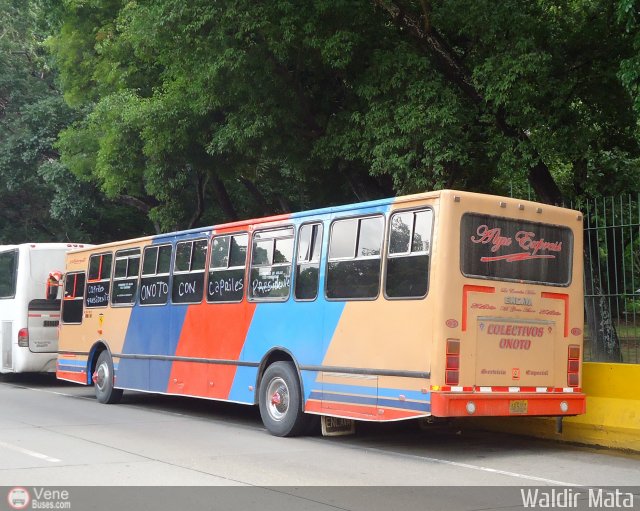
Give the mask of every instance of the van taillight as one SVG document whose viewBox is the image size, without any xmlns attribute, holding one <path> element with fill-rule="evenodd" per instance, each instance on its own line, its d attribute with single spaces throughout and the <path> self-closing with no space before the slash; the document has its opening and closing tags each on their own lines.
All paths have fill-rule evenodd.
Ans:
<svg viewBox="0 0 640 511">
<path fill-rule="evenodd" d="M 23 328 L 19 330 L 18 335 L 18 346 L 23 347 L 28 347 L 29 345 L 29 333 L 27 328 Z"/>
<path fill-rule="evenodd" d="M 458 385 L 459 381 L 460 341 L 456 339 L 447 339 L 446 346 L 446 356 L 445 379 L 445 385 Z"/>
<path fill-rule="evenodd" d="M 580 351 L 580 346 L 576 345 L 569 345 L 568 350 L 567 377 L 567 382 L 569 387 L 577 387 L 579 384 Z"/>
</svg>

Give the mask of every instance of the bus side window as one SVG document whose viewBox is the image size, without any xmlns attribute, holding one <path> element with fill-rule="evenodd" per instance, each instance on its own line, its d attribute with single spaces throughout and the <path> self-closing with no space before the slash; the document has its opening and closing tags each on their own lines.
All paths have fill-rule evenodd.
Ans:
<svg viewBox="0 0 640 511">
<path fill-rule="evenodd" d="M 169 294 L 170 269 L 172 252 L 172 246 L 168 244 L 166 245 L 154 245 L 145 247 L 143 260 L 142 275 L 140 281 L 140 294 L 139 301 L 140 305 L 163 305 L 167 303 Z"/>
<path fill-rule="evenodd" d="M 315 300 L 318 293 L 319 271 L 323 234 L 323 225 L 320 223 L 301 225 L 298 236 L 298 242 L 295 285 L 295 300 Z"/>
<path fill-rule="evenodd" d="M 116 252 L 113 276 L 113 285 L 111 297 L 111 301 L 112 305 L 133 305 L 137 289 L 140 265 L 140 249 L 127 249 Z"/>
<path fill-rule="evenodd" d="M 85 300 L 85 305 L 89 308 L 104 307 L 108 305 L 110 284 L 111 270 L 113 256 L 111 253 L 93 254 L 89 260 L 89 268 L 86 285 Z"/>
<path fill-rule="evenodd" d="M 336 300 L 349 299 L 373 299 L 377 297 L 379 292 L 381 268 L 381 251 L 384 226 L 384 217 L 380 216 L 356 218 L 337 220 L 332 224 L 328 258 L 326 292 L 327 298 Z"/>
<path fill-rule="evenodd" d="M 203 295 L 205 270 L 206 257 L 208 242 L 206 239 L 200 239 L 178 242 L 176 245 L 173 276 L 172 293 L 172 303 L 201 303 Z"/>
<path fill-rule="evenodd" d="M 5 298 L 14 298 L 16 293 L 18 258 L 18 251 L 16 250 L 9 251 L 0 253 L 0 299 Z"/>
<path fill-rule="evenodd" d="M 84 297 L 83 292 L 85 288 L 85 272 L 78 272 L 76 273 L 70 273 L 66 274 L 64 282 L 64 293 L 62 303 L 62 307 L 61 318 L 63 323 L 68 324 L 78 324 L 82 323 L 83 315 L 83 307 Z"/>
<path fill-rule="evenodd" d="M 245 266 L 248 243 L 248 234 L 237 234 L 213 237 L 207 291 L 207 302 L 230 303 L 242 301 L 244 293 Z"/>
<path fill-rule="evenodd" d="M 429 280 L 429 265 L 433 217 L 433 210 L 419 210 L 394 213 L 391 217 L 389 231 L 389 241 L 385 285 L 385 295 L 389 298 L 423 298 L 427 295 Z"/>
<path fill-rule="evenodd" d="M 294 231 L 292 226 L 280 229 L 255 232 L 253 239 L 253 245 L 249 295 L 250 299 L 259 300 L 284 301 L 289 298 L 291 283 L 291 269 L 293 254 Z"/>
</svg>

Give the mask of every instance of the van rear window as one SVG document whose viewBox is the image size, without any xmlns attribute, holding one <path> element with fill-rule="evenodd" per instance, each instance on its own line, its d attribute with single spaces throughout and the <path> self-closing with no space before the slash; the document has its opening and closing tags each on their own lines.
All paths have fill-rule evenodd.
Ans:
<svg viewBox="0 0 640 511">
<path fill-rule="evenodd" d="M 571 282 L 573 243 L 573 232 L 566 227 L 471 213 L 466 213 L 461 220 L 461 271 L 465 276 L 500 280 L 543 284 L 547 285 L 568 286 Z"/>
</svg>

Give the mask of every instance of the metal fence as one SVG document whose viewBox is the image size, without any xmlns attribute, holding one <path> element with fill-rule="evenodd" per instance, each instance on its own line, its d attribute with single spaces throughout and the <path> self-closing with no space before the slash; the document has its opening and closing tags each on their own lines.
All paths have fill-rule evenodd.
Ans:
<svg viewBox="0 0 640 511">
<path fill-rule="evenodd" d="M 640 363 L 640 193 L 634 196 L 603 197 L 587 200 L 570 206 L 583 212 L 585 220 L 584 240 L 585 244 L 585 310 L 588 320 L 585 329 L 585 360 L 610 360 L 628 363 Z M 601 328 L 604 322 L 611 326 L 609 330 Z"/>
<path fill-rule="evenodd" d="M 585 323 L 584 360 L 589 361 L 611 361 L 640 364 L 640 193 L 623 196 L 591 198 L 567 206 L 580 211 L 584 214 L 585 273 Z M 528 200 L 536 200 L 530 188 Z"/>
</svg>

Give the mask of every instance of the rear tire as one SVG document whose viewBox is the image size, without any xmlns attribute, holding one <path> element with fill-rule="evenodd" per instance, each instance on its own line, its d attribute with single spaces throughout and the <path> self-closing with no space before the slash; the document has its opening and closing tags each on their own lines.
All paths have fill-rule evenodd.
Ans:
<svg viewBox="0 0 640 511">
<path fill-rule="evenodd" d="M 263 423 L 269 432 L 275 436 L 285 437 L 296 436 L 304 434 L 309 424 L 310 416 L 305 415 L 303 410 L 301 390 L 298 375 L 293 363 L 280 361 L 272 364 L 267 368 L 262 378 L 259 389 L 259 404 L 260 412 Z"/>
<path fill-rule="evenodd" d="M 123 393 L 123 389 L 114 389 L 114 372 L 112 359 L 108 351 L 104 350 L 100 354 L 97 361 L 95 370 L 92 378 L 94 382 L 95 392 L 98 402 L 106 404 L 113 404 L 117 403 L 121 400 Z"/>
</svg>

